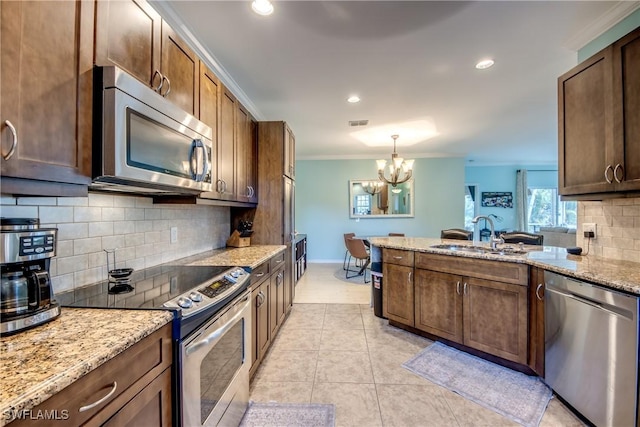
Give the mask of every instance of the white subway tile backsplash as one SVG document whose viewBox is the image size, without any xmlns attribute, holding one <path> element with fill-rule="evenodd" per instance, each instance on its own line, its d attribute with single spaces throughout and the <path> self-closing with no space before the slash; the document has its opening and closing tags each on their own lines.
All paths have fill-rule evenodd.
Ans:
<svg viewBox="0 0 640 427">
<path fill-rule="evenodd" d="M 114 223 L 110 221 L 103 221 L 99 222 L 93 222 L 89 223 L 89 236 L 91 237 L 100 236 L 104 236 L 113 235 Z"/>
<path fill-rule="evenodd" d="M 94 193 L 90 193 L 88 197 L 89 206 L 96 207 L 114 207 L 114 197 L 119 197 L 110 194 Z"/>
<path fill-rule="evenodd" d="M 88 206 L 88 198 L 86 197 L 59 197 L 57 201 L 58 206 Z"/>
<path fill-rule="evenodd" d="M 57 199 L 54 197 L 17 197 L 17 204 L 20 205 L 43 206 L 57 206 Z"/>
<path fill-rule="evenodd" d="M 102 220 L 105 221 L 120 221 L 124 220 L 124 208 L 120 207 L 116 207 L 118 208 L 102 208 Z"/>
<path fill-rule="evenodd" d="M 583 247 L 583 251 L 589 246 L 589 253 L 598 256 L 631 261 L 640 262 L 640 198 L 626 198 L 622 199 L 612 199 L 601 201 L 578 202 L 578 224 L 577 245 Z M 596 223 L 598 228 L 598 237 L 590 241 L 582 237 L 582 224 L 592 222 Z"/>
<path fill-rule="evenodd" d="M 118 268 L 127 267 L 142 269 L 224 246 L 229 233 L 230 211 L 228 207 L 153 204 L 153 198 L 96 193 L 90 193 L 89 197 L 53 198 L 16 198 L 3 194 L 0 199 L 0 214 L 4 217 L 40 218 L 41 226 L 58 227 L 57 255 L 51 262 L 52 281 L 55 292 L 60 292 L 107 279 L 106 255 L 103 249 L 119 248 L 116 254 Z M 178 227 L 179 240 L 177 244 L 170 244 L 170 227 Z"/>
<path fill-rule="evenodd" d="M 39 209 L 39 216 L 41 223 L 70 223 L 74 222 L 74 207 L 41 206 Z"/>
<path fill-rule="evenodd" d="M 6 205 L 2 205 L 0 208 L 0 216 L 8 218 L 38 218 L 38 206 L 24 206 Z"/>
<path fill-rule="evenodd" d="M 91 237 L 84 239 L 78 239 L 74 240 L 74 255 L 89 254 L 87 253 L 102 251 L 102 239 L 99 237 Z M 110 249 L 109 247 L 104 249 Z"/>
<path fill-rule="evenodd" d="M 99 207 L 94 207 L 88 206 L 90 207 L 74 207 L 74 222 L 87 222 L 102 221 L 102 209 Z"/>
<path fill-rule="evenodd" d="M 89 236 L 88 231 L 89 228 L 88 223 L 82 222 L 75 222 L 77 223 L 63 224 L 57 224 L 58 232 L 58 238 L 61 242 L 61 240 L 71 240 L 85 238 Z"/>
</svg>

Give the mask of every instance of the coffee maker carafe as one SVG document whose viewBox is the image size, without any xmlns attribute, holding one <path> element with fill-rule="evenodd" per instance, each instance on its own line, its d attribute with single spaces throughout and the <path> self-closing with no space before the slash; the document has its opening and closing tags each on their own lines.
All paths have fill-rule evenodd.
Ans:
<svg viewBox="0 0 640 427">
<path fill-rule="evenodd" d="M 49 272 L 50 260 L 56 254 L 56 246 L 57 228 L 39 228 L 39 219 L 15 218 L 0 218 L 0 335 L 9 335 L 44 323 L 52 320 L 59 316 L 60 308 L 54 299 Z"/>
</svg>

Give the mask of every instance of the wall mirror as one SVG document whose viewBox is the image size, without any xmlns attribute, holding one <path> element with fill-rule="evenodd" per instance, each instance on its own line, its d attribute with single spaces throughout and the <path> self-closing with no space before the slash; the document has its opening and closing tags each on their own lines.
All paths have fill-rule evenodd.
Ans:
<svg viewBox="0 0 640 427">
<path fill-rule="evenodd" d="M 353 180 L 349 181 L 349 200 L 350 218 L 379 218 L 402 217 L 414 217 L 414 196 L 413 180 L 394 186 L 382 182 L 377 179 L 369 180 Z"/>
</svg>

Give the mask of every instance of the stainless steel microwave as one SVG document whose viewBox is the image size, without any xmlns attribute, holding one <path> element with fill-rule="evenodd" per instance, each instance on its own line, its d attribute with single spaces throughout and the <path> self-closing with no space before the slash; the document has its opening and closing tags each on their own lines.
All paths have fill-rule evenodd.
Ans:
<svg viewBox="0 0 640 427">
<path fill-rule="evenodd" d="M 175 105 L 116 66 L 94 68 L 94 144 L 92 156 L 93 183 L 91 189 L 106 190 L 144 194 L 198 194 L 204 191 L 213 191 L 212 172 L 213 157 L 211 128 Z"/>
</svg>

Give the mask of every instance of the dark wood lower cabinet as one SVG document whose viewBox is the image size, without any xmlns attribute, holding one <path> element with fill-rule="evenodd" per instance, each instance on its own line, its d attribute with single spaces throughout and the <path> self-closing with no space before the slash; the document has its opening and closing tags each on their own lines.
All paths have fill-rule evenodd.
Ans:
<svg viewBox="0 0 640 427">
<path fill-rule="evenodd" d="M 384 279 L 383 292 L 383 315 L 389 319 L 397 321 L 410 326 L 414 326 L 414 294 L 413 267 L 385 263 L 383 266 L 383 275 Z"/>
<path fill-rule="evenodd" d="M 543 269 L 532 267 L 530 272 L 529 291 L 530 310 L 529 311 L 529 323 L 530 327 L 529 336 L 529 358 L 528 365 L 539 375 L 544 378 L 545 354 L 545 305 L 544 294 L 545 290 L 544 273 Z"/>
<path fill-rule="evenodd" d="M 437 335 L 452 341 L 462 343 L 463 339 L 463 300 L 460 295 L 463 277 L 450 274 L 420 269 L 416 269 L 415 284 L 415 327 L 426 332 Z"/>
</svg>

